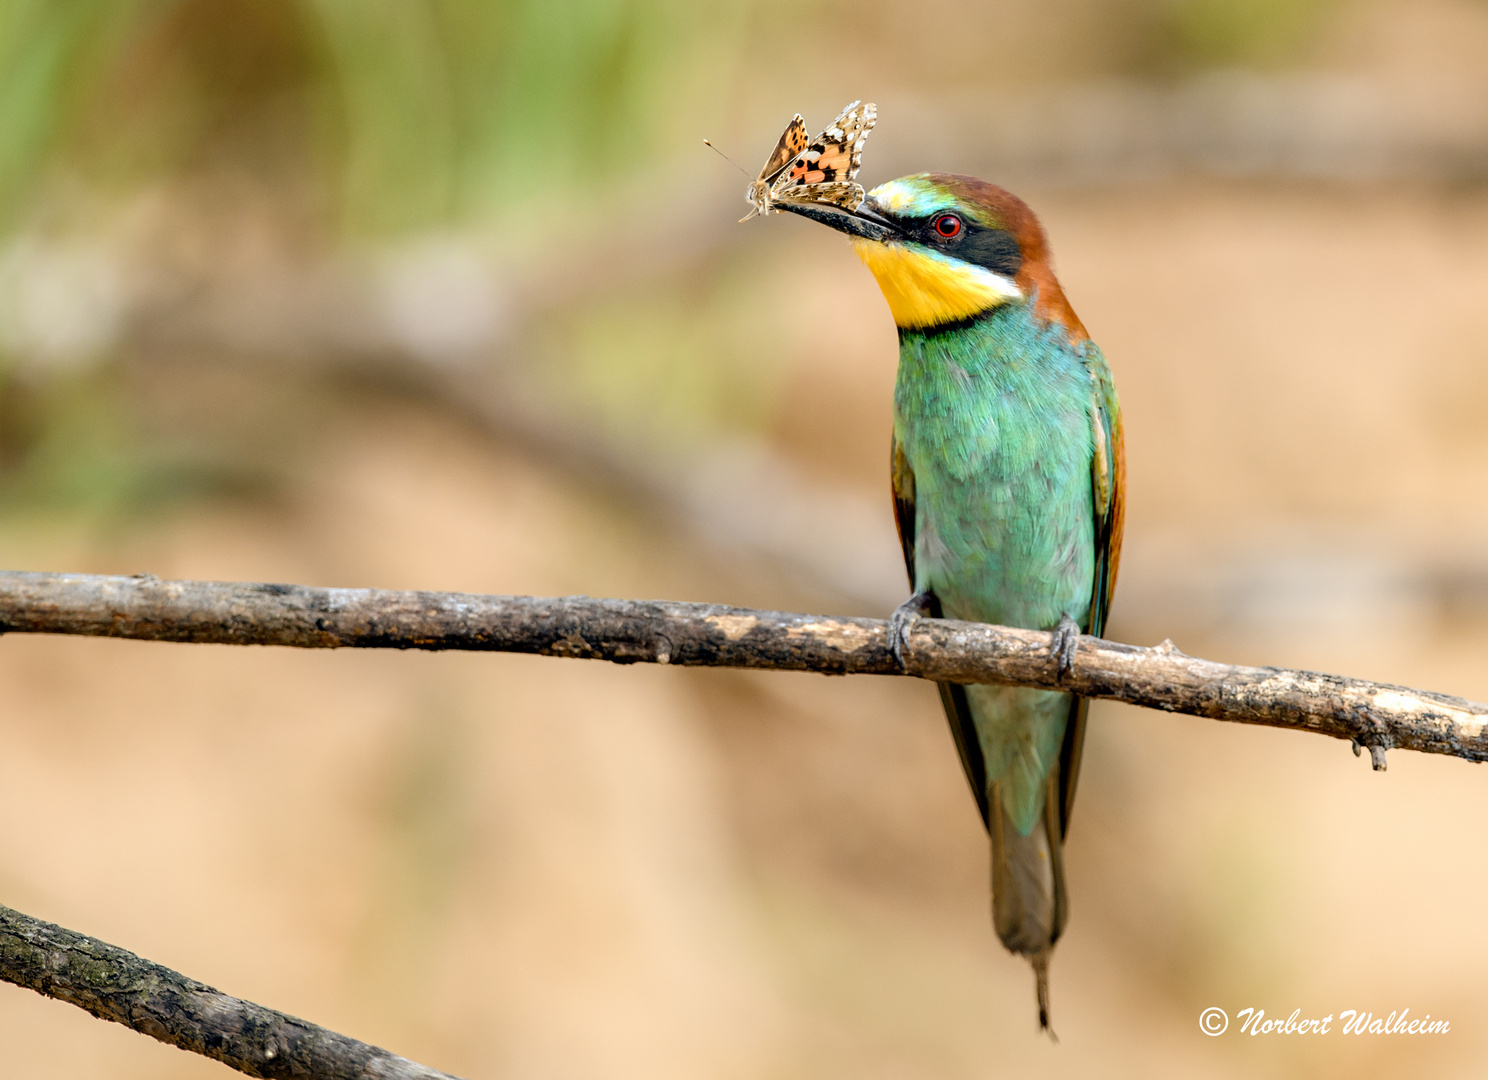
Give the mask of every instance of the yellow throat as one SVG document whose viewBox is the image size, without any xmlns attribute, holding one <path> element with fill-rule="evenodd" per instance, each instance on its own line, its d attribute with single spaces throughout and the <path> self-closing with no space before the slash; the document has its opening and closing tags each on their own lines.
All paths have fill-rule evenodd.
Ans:
<svg viewBox="0 0 1488 1080">
<path fill-rule="evenodd" d="M 922 329 L 966 319 L 1004 303 L 1022 298 L 1022 294 L 1014 282 L 982 267 L 899 244 L 853 238 L 853 248 L 874 275 L 884 295 L 897 326 L 904 329 Z"/>
</svg>

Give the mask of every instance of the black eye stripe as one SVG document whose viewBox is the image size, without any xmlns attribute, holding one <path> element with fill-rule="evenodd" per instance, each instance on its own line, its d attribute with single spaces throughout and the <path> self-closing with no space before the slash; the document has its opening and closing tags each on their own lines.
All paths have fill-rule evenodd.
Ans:
<svg viewBox="0 0 1488 1080">
<path fill-rule="evenodd" d="M 1005 230 L 988 227 L 968 217 L 956 215 L 961 224 L 960 232 L 951 238 L 938 234 L 935 224 L 947 215 L 943 211 L 926 217 L 899 219 L 898 224 L 907 237 L 960 259 L 983 267 L 1005 277 L 1014 278 L 1023 264 L 1021 249 L 1014 237 Z"/>
</svg>

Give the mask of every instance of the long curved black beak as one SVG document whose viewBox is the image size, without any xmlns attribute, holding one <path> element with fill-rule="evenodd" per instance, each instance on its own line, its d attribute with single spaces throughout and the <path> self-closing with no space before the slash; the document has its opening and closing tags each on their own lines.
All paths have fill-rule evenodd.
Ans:
<svg viewBox="0 0 1488 1080">
<path fill-rule="evenodd" d="M 879 242 L 888 242 L 900 237 L 901 233 L 892 221 L 882 215 L 873 205 L 871 200 L 866 199 L 856 211 L 848 211 L 820 204 L 807 203 L 779 202 L 775 204 L 777 209 L 793 212 L 841 232 Z"/>
</svg>

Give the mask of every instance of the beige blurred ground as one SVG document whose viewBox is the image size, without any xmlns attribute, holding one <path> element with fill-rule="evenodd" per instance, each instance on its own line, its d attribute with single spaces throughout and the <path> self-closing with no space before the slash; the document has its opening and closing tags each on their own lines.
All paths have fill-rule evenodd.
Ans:
<svg viewBox="0 0 1488 1080">
<path fill-rule="evenodd" d="M 516 657 L 317 653 L 12 637 L 0 641 L 1 885 L 7 904 L 126 946 L 219 986 L 469 1077 L 814 1077 L 1478 1075 L 1488 1047 L 1488 937 L 1474 911 L 1487 882 L 1478 833 L 1488 794 L 1474 766 L 1397 751 L 1380 775 L 1332 741 L 1097 705 L 1069 854 L 1075 911 L 1052 970 L 1058 1047 L 1037 1037 L 1029 972 L 999 949 L 986 918 L 985 844 L 931 688 L 906 682 L 635 668 Z M 1111 634 L 1224 659 L 1313 666 L 1488 699 L 1488 623 L 1389 587 L 1389 568 L 1480 560 L 1485 529 L 1488 198 L 1479 190 L 1189 183 L 1135 193 L 1029 192 L 1048 223 L 1068 291 L 1115 366 L 1131 435 L 1129 552 Z M 335 584 L 789 603 L 791 592 L 730 573 L 617 503 L 431 409 L 386 395 L 333 395 L 310 388 L 293 416 L 296 483 L 281 497 L 187 508 L 109 527 L 32 512 L 0 532 L 6 566 Z M 790 352 L 771 407 L 776 442 L 839 484 L 881 487 L 894 335 L 871 281 L 840 242 L 774 218 L 760 226 L 775 259 L 809 267 L 780 321 L 790 333 L 823 305 L 847 306 L 853 346 L 834 361 Z M 5 1077 L 208 1077 L 222 1069 L 16 988 L 0 988 Z M 1450 1018 L 1448 1037 L 1203 1037 L 1196 1017 L 1207 1005 L 1319 1016 L 1351 1007 Z M 1242 598 L 1182 595 L 1228 573 Z"/>
</svg>

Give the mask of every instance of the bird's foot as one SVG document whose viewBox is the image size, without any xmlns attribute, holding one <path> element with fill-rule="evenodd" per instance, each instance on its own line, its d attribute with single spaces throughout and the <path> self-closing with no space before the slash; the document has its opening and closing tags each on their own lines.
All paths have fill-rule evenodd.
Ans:
<svg viewBox="0 0 1488 1080">
<path fill-rule="evenodd" d="M 893 611 L 889 621 L 889 642 L 891 650 L 902 670 L 906 668 L 905 654 L 908 643 L 908 637 L 915 622 L 920 618 L 931 614 L 933 598 L 929 592 L 918 592 Z"/>
<path fill-rule="evenodd" d="M 1051 645 L 1051 655 L 1056 663 L 1056 682 L 1062 682 L 1072 669 L 1081 631 L 1079 625 L 1066 613 L 1055 628 Z"/>
</svg>

